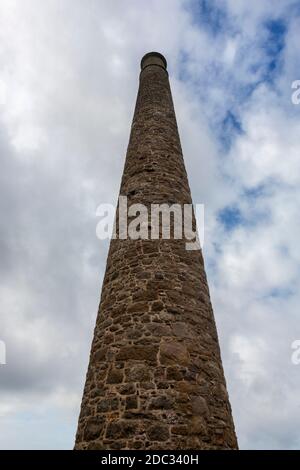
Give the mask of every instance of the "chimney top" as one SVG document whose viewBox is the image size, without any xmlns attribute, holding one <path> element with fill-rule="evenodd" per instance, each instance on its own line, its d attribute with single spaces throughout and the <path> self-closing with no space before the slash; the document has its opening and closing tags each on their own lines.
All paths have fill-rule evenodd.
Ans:
<svg viewBox="0 0 300 470">
<path fill-rule="evenodd" d="M 146 67 L 152 65 L 156 65 L 161 67 L 165 69 L 166 71 L 167 67 L 167 62 L 164 56 L 161 54 L 157 52 L 150 52 L 146 54 L 142 57 L 141 64 L 141 70 L 142 70 Z"/>
</svg>

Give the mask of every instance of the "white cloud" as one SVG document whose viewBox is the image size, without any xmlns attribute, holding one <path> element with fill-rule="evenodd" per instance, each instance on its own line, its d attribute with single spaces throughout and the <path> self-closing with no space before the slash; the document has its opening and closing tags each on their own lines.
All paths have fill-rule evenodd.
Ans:
<svg viewBox="0 0 300 470">
<path fill-rule="evenodd" d="M 300 337 L 298 322 L 300 252 L 298 248 L 299 218 L 299 109 L 290 103 L 291 85 L 299 70 L 298 17 L 289 14 L 290 2 L 259 2 L 221 1 L 218 6 L 227 10 L 227 22 L 217 35 L 197 23 L 192 2 L 171 0 L 142 2 L 71 1 L 3 0 L 0 6 L 0 129 L 1 171 L 0 175 L 1 251 L 1 337 L 7 344 L 7 366 L 1 366 L 1 412 L 5 417 L 7 431 L 0 444 L 4 448 L 72 447 L 107 250 L 96 238 L 96 208 L 100 202 L 116 202 L 138 83 L 139 61 L 145 52 L 157 49 L 166 55 L 185 158 L 195 203 L 206 203 L 205 254 L 227 379 L 240 445 L 244 448 L 299 448 L 299 408 L 295 392 L 299 387 L 299 369 L 291 364 L 291 342 Z M 266 76 L 265 20 L 284 17 L 287 24 L 282 60 L 284 65 L 269 81 Z M 243 222 L 228 232 L 218 217 L 220 209 L 233 205 L 239 209 Z M 228 153 L 220 139 L 224 134 L 223 124 L 229 110 L 239 119 L 242 131 L 232 128 L 227 132 L 231 145 Z M 23 443 L 18 436 L 24 436 L 25 427 L 27 436 Z"/>
</svg>

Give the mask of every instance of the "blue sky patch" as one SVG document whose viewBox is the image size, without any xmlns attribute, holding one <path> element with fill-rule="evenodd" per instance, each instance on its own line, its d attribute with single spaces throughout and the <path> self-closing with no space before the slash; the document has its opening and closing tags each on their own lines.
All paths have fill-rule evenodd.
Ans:
<svg viewBox="0 0 300 470">
<path fill-rule="evenodd" d="M 223 147 L 227 152 L 230 149 L 232 142 L 237 135 L 241 135 L 243 132 L 242 125 L 237 115 L 232 111 L 228 110 L 226 115 L 221 124 L 220 140 Z"/>
<path fill-rule="evenodd" d="M 285 39 L 287 28 L 285 20 L 281 19 L 265 21 L 264 26 L 266 30 L 266 36 L 263 48 L 266 54 L 266 60 L 264 77 L 265 81 L 273 82 L 273 76 L 280 68 L 282 64 L 282 52 L 285 46 Z"/>
<path fill-rule="evenodd" d="M 256 186 L 251 188 L 246 188 L 243 193 L 243 196 L 250 199 L 256 199 L 259 197 L 264 197 L 262 196 L 266 195 L 266 188 L 264 184 L 260 184 Z"/>
<path fill-rule="evenodd" d="M 274 287 L 269 291 L 267 296 L 269 297 L 276 298 L 287 298 L 293 295 L 293 290 L 289 288 L 285 287 Z"/>
<path fill-rule="evenodd" d="M 189 5 L 188 9 L 192 14 L 194 23 L 195 23 L 202 28 L 208 30 L 211 34 L 216 35 L 220 33 L 225 30 L 227 31 L 229 28 L 229 20 L 228 15 L 225 9 L 221 8 L 217 1 L 213 0 L 192 0 Z"/>
<path fill-rule="evenodd" d="M 234 206 L 227 206 L 219 212 L 217 217 L 219 221 L 224 227 L 227 231 L 231 231 L 232 230 L 243 223 L 243 218 L 239 208 L 238 208 Z"/>
</svg>

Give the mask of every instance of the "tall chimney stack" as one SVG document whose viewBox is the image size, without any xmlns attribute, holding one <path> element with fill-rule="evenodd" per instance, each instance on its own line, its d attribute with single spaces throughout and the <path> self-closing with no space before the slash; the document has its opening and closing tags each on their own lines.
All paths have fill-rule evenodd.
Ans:
<svg viewBox="0 0 300 470">
<path fill-rule="evenodd" d="M 217 334 L 201 250 L 186 250 L 186 238 L 176 239 L 172 230 L 170 239 L 152 239 L 149 229 L 149 239 L 123 239 L 118 236 L 111 241 L 83 396 L 76 439 L 75 449 L 237 449 L 237 442 L 223 370 Z M 181 207 L 192 202 L 178 131 L 168 76 L 166 59 L 156 51 L 145 55 L 141 62 L 140 83 L 120 191 L 120 196 L 127 196 L 128 209 L 132 204 L 138 203 L 150 208 L 152 204 L 177 204 Z"/>
</svg>

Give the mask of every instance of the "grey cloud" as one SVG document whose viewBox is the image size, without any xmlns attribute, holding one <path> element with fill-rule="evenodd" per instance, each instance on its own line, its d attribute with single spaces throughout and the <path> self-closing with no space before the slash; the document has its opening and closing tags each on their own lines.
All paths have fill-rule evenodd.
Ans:
<svg viewBox="0 0 300 470">
<path fill-rule="evenodd" d="M 0 338 L 7 342 L 8 365 L 0 368 L 0 412 L 5 418 L 7 434 L 1 437 L 0 446 L 6 448 L 72 447 L 108 246 L 96 239 L 96 207 L 102 202 L 116 203 L 137 88 L 140 57 L 149 50 L 160 49 L 168 58 L 172 89 L 194 201 L 206 204 L 205 255 L 229 390 L 241 448 L 299 448 L 299 409 L 296 391 L 299 387 L 299 370 L 290 364 L 290 344 L 298 335 L 299 277 L 296 273 L 299 266 L 297 213 L 299 194 L 294 180 L 298 167 L 296 153 L 299 146 L 294 136 L 299 130 L 297 110 L 282 99 L 298 67 L 297 18 L 291 18 L 284 51 L 286 66 L 276 83 L 281 92 L 277 95 L 270 84 L 262 84 L 254 94 L 241 101 L 240 88 L 254 82 L 257 77 L 248 71 L 256 60 L 264 60 L 263 50 L 254 47 L 261 23 L 266 18 L 286 14 L 287 2 L 277 2 L 276 8 L 269 2 L 252 2 L 250 11 L 246 2 L 223 1 L 239 33 L 228 31 L 213 37 L 192 21 L 192 12 L 183 1 L 149 1 L 142 9 L 139 1 L 121 2 L 91 1 L 55 1 L 19 0 L 15 10 L 8 1 L 1 2 L 0 137 L 0 211 L 1 219 L 0 242 Z M 270 222 L 226 233 L 217 220 L 218 211 L 233 202 L 244 212 L 252 210 L 250 202 L 240 201 L 244 189 L 265 182 L 276 171 L 280 178 L 264 200 L 258 198 L 256 203 L 270 214 Z M 245 133 L 234 138 L 230 152 L 225 155 L 215 132 L 222 116 L 232 107 L 239 114 Z M 271 298 L 265 295 L 284 281 L 293 282 L 295 295 L 284 298 Z M 24 429 L 25 423 L 33 438 L 22 442 L 14 430 Z M 50 425 L 44 441 L 38 436 L 46 423 Z M 285 172 L 283 177 L 279 150 L 285 154 Z M 283 256 L 277 247 L 287 245 L 289 256 Z M 62 422 L 66 423 L 65 433 L 57 434 Z M 253 54 L 243 54 L 252 43 Z M 263 125 L 256 127 L 256 120 L 260 115 Z M 218 82 L 212 71 L 220 70 Z M 270 163 L 260 167 L 267 155 Z M 275 148 L 272 130 L 277 137 Z M 188 59 L 182 63 L 182 53 Z M 43 420 L 36 419 L 40 412 Z"/>
</svg>

